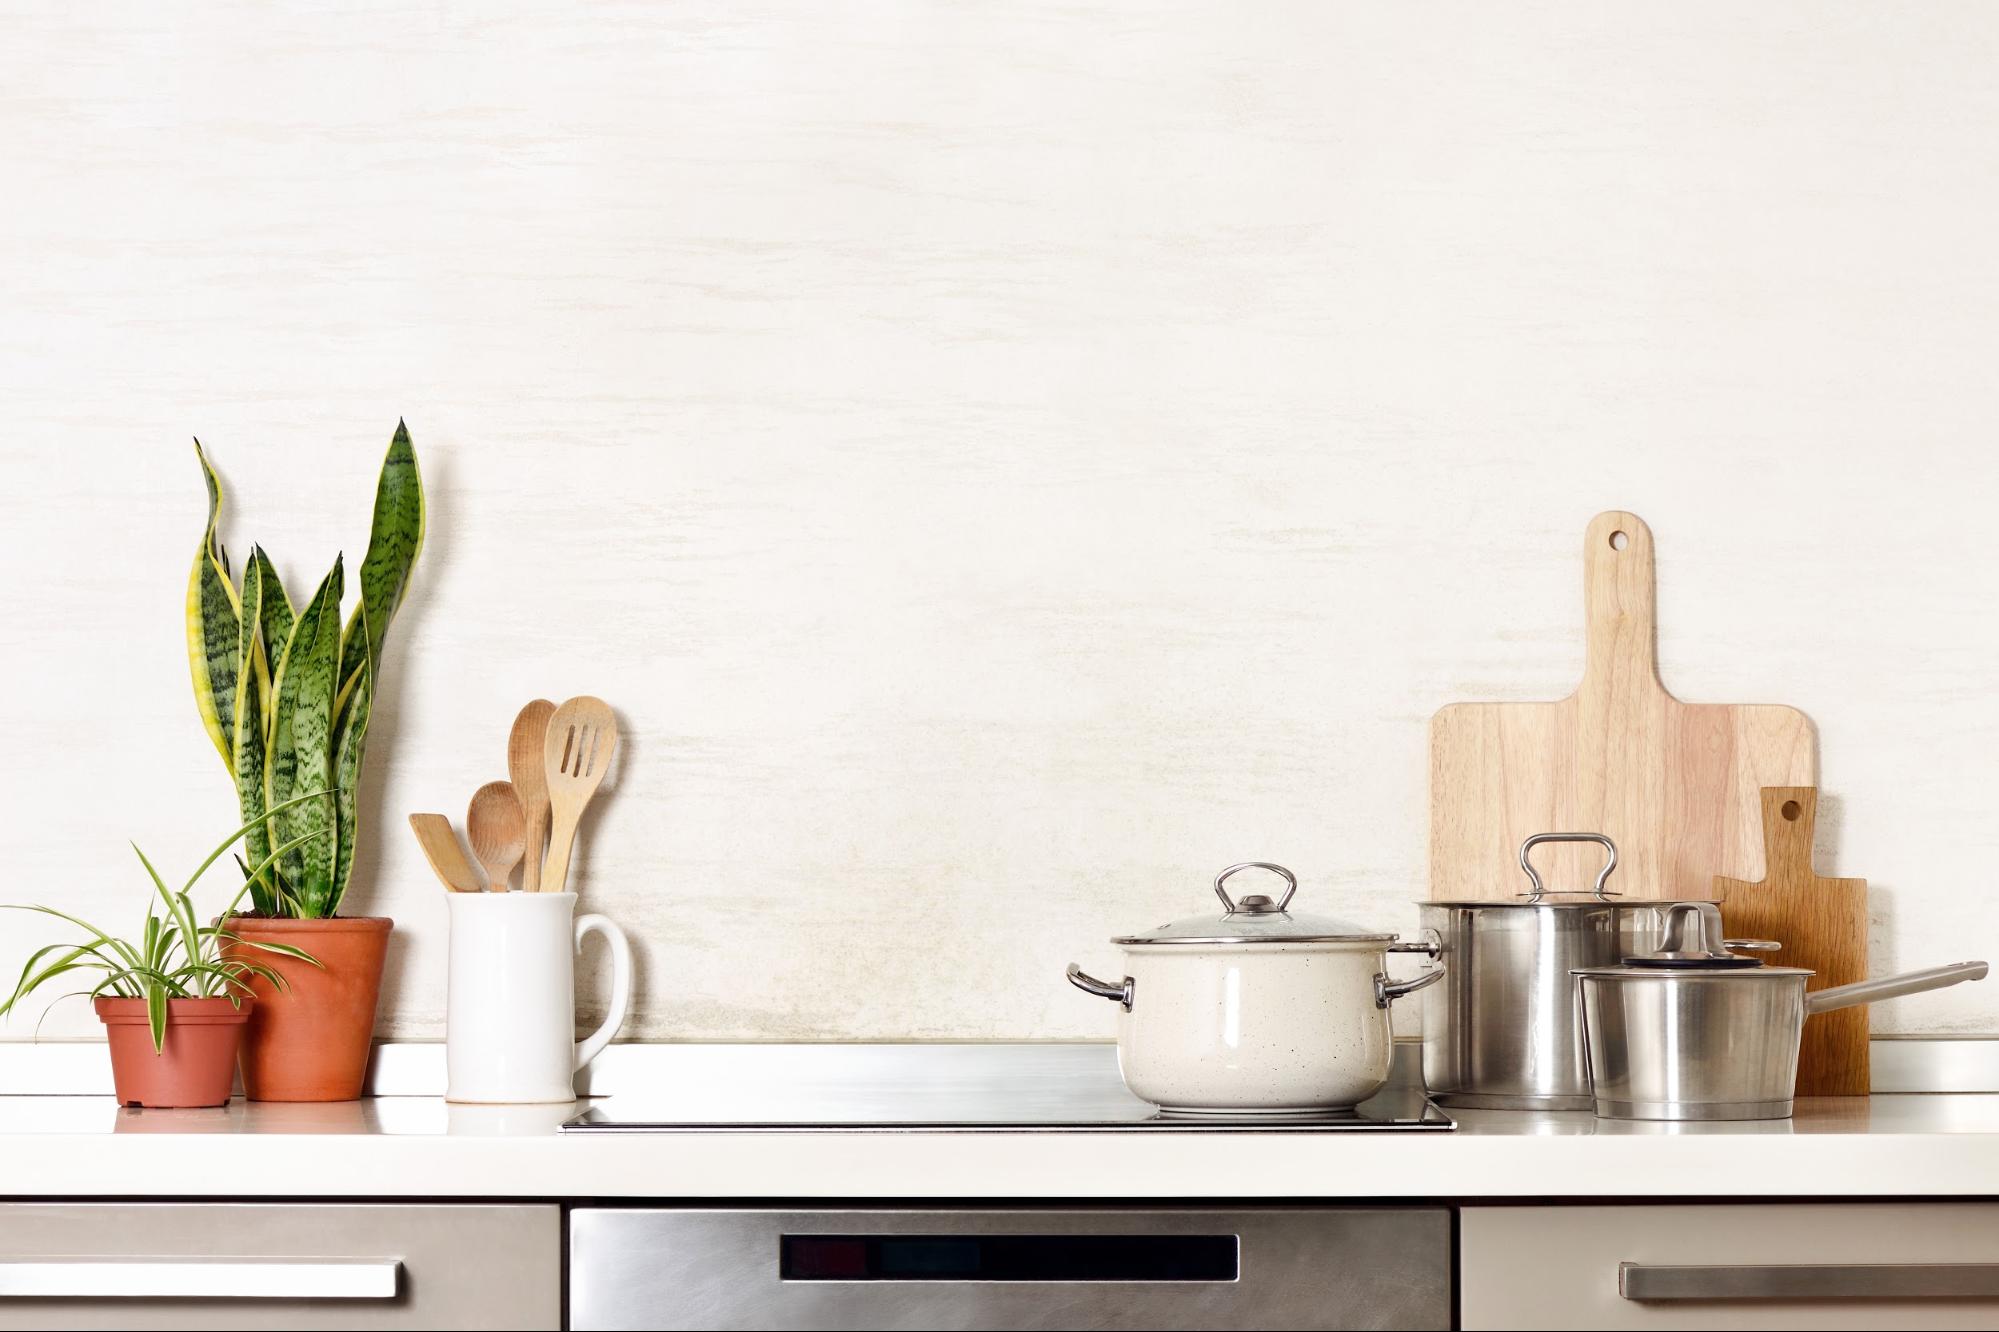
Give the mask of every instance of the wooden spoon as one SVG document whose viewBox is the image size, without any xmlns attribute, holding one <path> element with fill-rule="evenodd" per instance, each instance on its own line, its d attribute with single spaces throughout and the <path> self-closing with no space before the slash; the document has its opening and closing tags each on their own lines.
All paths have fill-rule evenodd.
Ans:
<svg viewBox="0 0 1999 1332">
<path fill-rule="evenodd" d="M 615 716 L 610 707 L 600 699 L 584 696 L 568 700 L 556 710 L 548 725 L 543 765 L 551 804 L 552 824 L 546 867 L 541 883 L 541 891 L 565 891 L 574 836 L 583 812 L 603 779 L 619 744 Z"/>
<path fill-rule="evenodd" d="M 508 890 L 508 878 L 514 865 L 521 859 L 525 847 L 526 825 L 522 807 L 510 782 L 497 781 L 487 783 L 475 792 L 468 809 L 467 826 L 474 854 L 486 871 L 489 891 L 502 892 Z"/>
<path fill-rule="evenodd" d="M 549 720 L 556 710 L 553 702 L 537 698 L 522 709 L 514 722 L 508 743 L 508 772 L 525 816 L 525 858 L 522 870 L 522 891 L 539 891 L 549 819 L 549 797 L 544 765 L 544 753 Z"/>
<path fill-rule="evenodd" d="M 446 816 L 432 813 L 413 813 L 408 816 L 410 825 L 434 873 L 449 890 L 459 892 L 480 892 L 481 887 L 476 874 L 466 857 L 455 832 Z"/>
</svg>

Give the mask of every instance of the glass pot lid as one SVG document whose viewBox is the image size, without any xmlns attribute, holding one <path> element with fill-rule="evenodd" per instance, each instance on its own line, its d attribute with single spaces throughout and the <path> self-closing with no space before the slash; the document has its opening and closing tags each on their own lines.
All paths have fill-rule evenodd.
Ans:
<svg viewBox="0 0 1999 1332">
<path fill-rule="evenodd" d="M 1212 886 L 1226 909 L 1221 915 L 1210 914 L 1174 921 L 1146 933 L 1112 938 L 1112 942 L 1121 946 L 1177 944 L 1235 944 L 1331 942 L 1389 942 L 1395 938 L 1394 934 L 1369 930 L 1332 917 L 1288 911 L 1298 886 L 1295 875 L 1285 867 L 1267 862 L 1241 862 L 1222 870 Z M 1285 884 L 1282 897 L 1275 899 L 1259 893 L 1232 899 L 1225 886 L 1230 877 L 1249 869 L 1264 869 L 1281 877 Z"/>
</svg>

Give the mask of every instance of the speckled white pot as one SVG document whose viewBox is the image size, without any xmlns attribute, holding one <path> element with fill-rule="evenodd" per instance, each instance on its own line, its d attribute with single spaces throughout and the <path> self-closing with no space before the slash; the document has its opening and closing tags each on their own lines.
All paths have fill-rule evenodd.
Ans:
<svg viewBox="0 0 1999 1332">
<path fill-rule="evenodd" d="M 1118 1012 L 1119 1069 L 1133 1094 L 1174 1112 L 1240 1115 L 1353 1107 L 1377 1093 L 1387 1082 L 1393 1052 L 1387 1000 L 1404 986 L 1387 983 L 1385 943 L 1363 942 L 1132 945 L 1125 948 L 1130 1006 Z"/>
</svg>

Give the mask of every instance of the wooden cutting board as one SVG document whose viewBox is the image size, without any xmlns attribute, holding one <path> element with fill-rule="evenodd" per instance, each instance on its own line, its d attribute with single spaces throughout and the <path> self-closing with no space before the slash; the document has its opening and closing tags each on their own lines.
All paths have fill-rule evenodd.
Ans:
<svg viewBox="0 0 1999 1332">
<path fill-rule="evenodd" d="M 1810 787 L 1771 787 L 1761 792 L 1766 868 L 1760 883 L 1718 876 L 1714 885 L 1728 937 L 1773 939 L 1783 943 L 1782 951 L 1765 959 L 1773 964 L 1815 969 L 1808 991 L 1860 981 L 1867 977 L 1867 892 L 1865 879 L 1818 877 L 1812 864 L 1817 791 Z M 1862 1005 L 1813 1016 L 1804 1025 L 1797 1088 L 1798 1095 L 1866 1095 L 1869 1090 L 1869 1008 Z"/>
<path fill-rule="evenodd" d="M 1763 874 L 1759 788 L 1817 784 L 1815 731 L 1805 714 L 1786 706 L 1685 704 L 1666 692 L 1657 674 L 1654 547 L 1650 529 L 1632 513 L 1608 512 L 1593 518 L 1585 534 L 1583 567 L 1587 652 L 1582 684 L 1570 698 L 1551 703 L 1469 703 L 1446 706 L 1432 719 L 1430 887 L 1432 900 L 1491 900 L 1514 896 L 1525 886 L 1517 864 L 1518 846 L 1531 834 L 1551 831 L 1604 833 L 1619 847 L 1620 865 L 1609 889 L 1629 898 L 1710 899 L 1717 873 L 1754 880 Z M 1535 851 L 1549 891 L 1581 890 L 1590 884 L 1602 854 L 1593 847 L 1557 845 Z"/>
</svg>

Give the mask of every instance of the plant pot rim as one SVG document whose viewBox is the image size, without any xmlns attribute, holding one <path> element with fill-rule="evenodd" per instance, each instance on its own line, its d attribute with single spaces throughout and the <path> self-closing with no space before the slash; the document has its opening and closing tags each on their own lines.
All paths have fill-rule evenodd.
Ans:
<svg viewBox="0 0 1999 1332">
<path fill-rule="evenodd" d="M 385 916 L 339 916 L 322 918 L 273 917 L 237 914 L 226 917 L 227 926 L 233 932 L 241 934 L 245 929 L 273 932 L 323 933 L 330 932 L 384 933 L 393 928 L 393 919 Z"/>
<path fill-rule="evenodd" d="M 172 998 L 167 1001 L 169 1025 L 178 1024 L 203 1025 L 247 1022 L 255 1002 L 254 996 L 241 997 L 240 1007 L 225 997 L 193 998 Z M 93 1007 L 101 1022 L 107 1025 L 148 1025 L 147 1001 L 142 998 L 99 996 L 93 1000 Z"/>
</svg>

